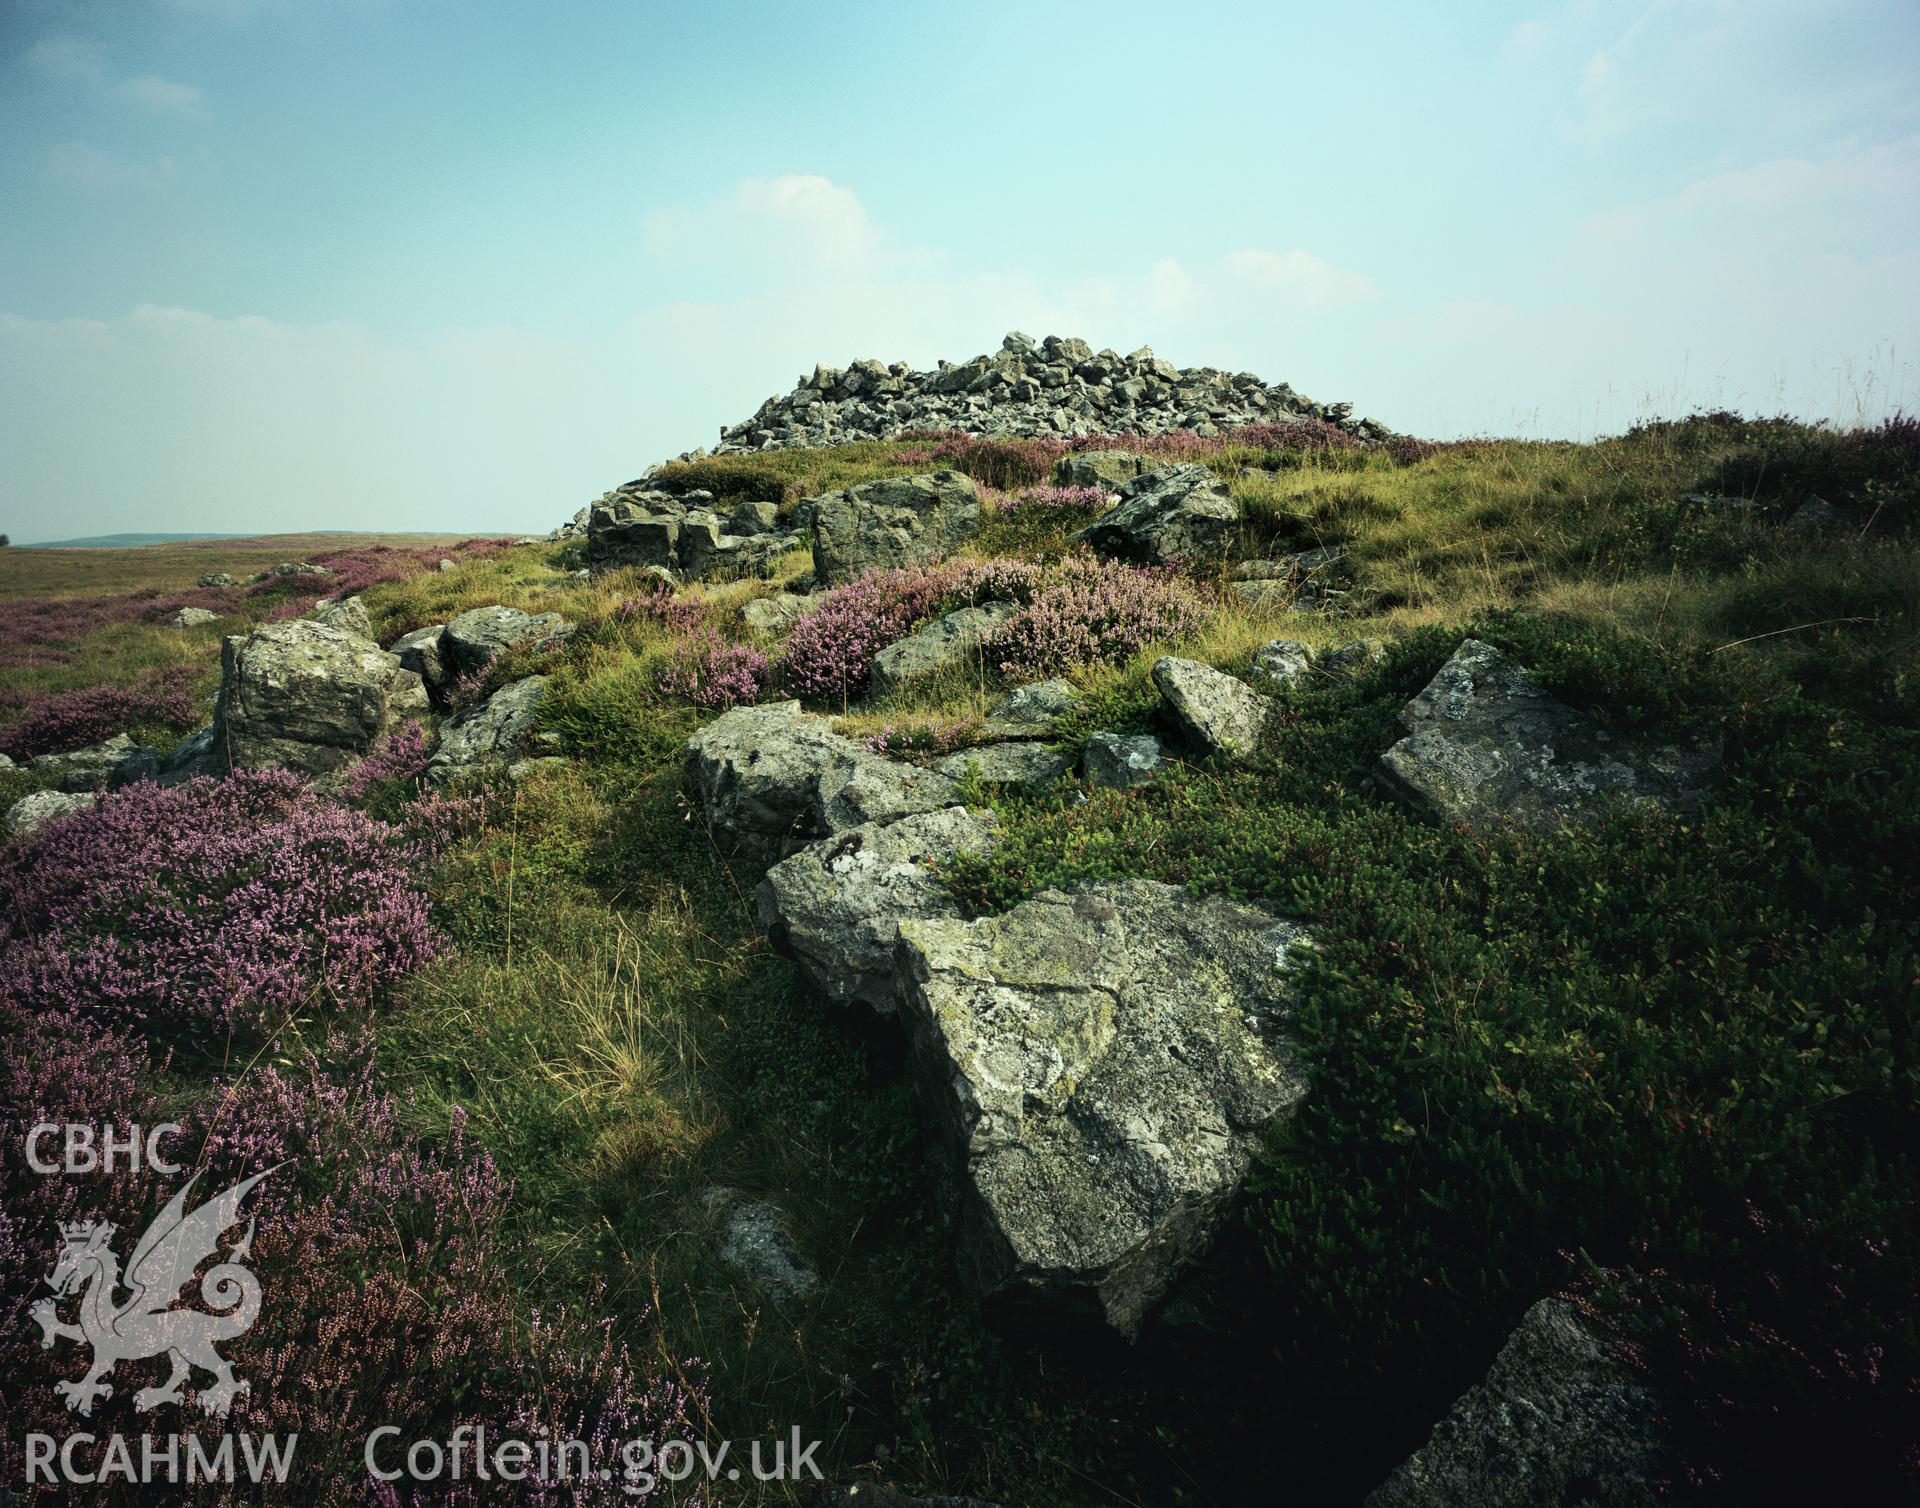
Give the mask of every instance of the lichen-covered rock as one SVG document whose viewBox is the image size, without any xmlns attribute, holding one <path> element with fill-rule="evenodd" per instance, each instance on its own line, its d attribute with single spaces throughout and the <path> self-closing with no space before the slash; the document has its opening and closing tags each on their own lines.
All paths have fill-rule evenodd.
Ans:
<svg viewBox="0 0 1920 1508">
<path fill-rule="evenodd" d="M 808 503 L 815 533 L 813 552 L 817 577 L 823 586 L 837 585 L 874 568 L 903 566 L 947 554 L 977 532 L 981 521 L 978 494 L 971 479 L 957 471 L 943 470 L 932 474 L 876 480 L 826 494 Z"/>
<path fill-rule="evenodd" d="M 1000 917 L 904 919 L 896 954 L 902 1013 L 922 1091 L 960 1192 L 958 1223 L 962 1273 L 977 1292 L 1039 1294 L 1056 1310 L 1089 1300 L 1117 1330 L 1131 1337 L 1182 1261 L 1203 1246 L 1243 1176 L 1263 1126 L 1296 1107 L 1307 1089 L 1287 1039 L 1292 954 L 1308 939 L 1303 927 L 1219 897 L 1196 900 L 1183 889 L 1142 879 L 1040 893 Z"/>
<path fill-rule="evenodd" d="M 154 778 L 159 772 L 159 760 L 153 748 L 136 744 L 130 735 L 123 733 L 96 744 L 73 750 L 41 754 L 28 761 L 28 767 L 35 775 L 54 777 L 63 793 L 96 792 L 120 787 L 138 780 Z"/>
<path fill-rule="evenodd" d="M 1656 803 L 1684 813 L 1696 811 L 1715 780 L 1720 759 L 1718 746 L 1689 748 L 1605 729 L 1552 697 L 1523 669 L 1490 644 L 1469 638 L 1398 716 L 1408 735 L 1382 754 L 1375 771 L 1382 785 L 1419 814 L 1437 822 L 1482 825 L 1504 821 L 1544 832 L 1561 829 L 1601 814 L 1617 803 Z"/>
<path fill-rule="evenodd" d="M 1074 766 L 1069 755 L 1035 741 L 1005 741 L 958 751 L 934 762 L 935 770 L 956 780 L 972 777 L 991 785 L 1014 785 L 1029 791 L 1037 791 L 1058 783 Z"/>
<path fill-rule="evenodd" d="M 1147 734 L 1131 735 L 1102 731 L 1090 735 L 1082 755 L 1082 772 L 1089 783 L 1097 788 L 1130 789 L 1153 782 L 1165 765 L 1165 752 L 1159 740 Z"/>
<path fill-rule="evenodd" d="M 1152 676 L 1170 720 L 1187 737 L 1208 752 L 1243 756 L 1256 750 L 1275 708 L 1273 701 L 1232 676 L 1195 661 L 1166 656 L 1153 665 Z"/>
<path fill-rule="evenodd" d="M 805 1297 L 818 1287 L 819 1275 L 802 1257 L 788 1232 L 785 1214 L 771 1202 L 750 1198 L 738 1189 L 716 1185 L 703 1191 L 703 1202 L 719 1226 L 722 1258 L 777 1300 L 783 1302 Z"/>
<path fill-rule="evenodd" d="M 496 605 L 470 609 L 454 617 L 445 628 L 442 651 L 446 674 L 454 680 L 482 671 L 496 656 L 518 645 L 562 637 L 572 632 L 572 625 L 558 613 L 530 614 L 516 608 Z"/>
<path fill-rule="evenodd" d="M 1370 637 L 1349 641 L 1329 650 L 1317 660 L 1317 668 L 1325 674 L 1336 678 L 1351 677 L 1381 661 L 1385 654 L 1385 645 L 1380 639 Z"/>
<path fill-rule="evenodd" d="M 1097 487 L 1108 492 L 1116 491 L 1150 469 L 1152 463 L 1136 453 L 1112 449 L 1073 452 L 1061 458 L 1055 468 L 1055 480 L 1058 485 L 1073 487 Z"/>
<path fill-rule="evenodd" d="M 1071 536 L 1104 556 L 1135 563 L 1161 564 L 1218 554 L 1226 548 L 1242 517 L 1224 483 L 1203 465 L 1180 463 L 1149 472 L 1122 486 L 1117 506 Z"/>
<path fill-rule="evenodd" d="M 238 578 L 230 573 L 222 571 L 201 574 L 196 582 L 200 588 L 210 588 L 231 587 L 239 584 Z"/>
<path fill-rule="evenodd" d="M 171 620 L 172 626 L 185 628 L 199 626 L 217 621 L 219 614 L 204 608 L 188 606 L 178 610 Z"/>
<path fill-rule="evenodd" d="M 1649 1508 L 1660 1499 L 1651 1480 L 1661 1447 L 1657 1398 L 1561 1300 L 1544 1300 L 1533 1305 L 1501 1350 L 1483 1381 L 1464 1394 L 1422 1447 L 1366 1499 L 1366 1508 Z"/>
<path fill-rule="evenodd" d="M 341 599 L 323 599 L 317 603 L 311 616 L 316 621 L 371 640 L 374 636 L 373 626 L 362 598 L 358 594 Z"/>
<path fill-rule="evenodd" d="M 775 595 L 752 599 L 741 608 L 741 617 L 748 627 L 758 632 L 775 635 L 786 632 L 798 619 L 806 606 L 804 597 L 788 592 L 783 592 Z"/>
<path fill-rule="evenodd" d="M 368 752 L 411 705 L 419 683 L 394 657 L 363 637 L 307 620 L 276 622 L 224 640 L 222 677 L 211 743 L 224 768 L 280 767 L 315 776 L 328 776 Z"/>
<path fill-rule="evenodd" d="M 1003 695 L 988 708 L 984 730 L 989 737 L 1002 740 L 1043 739 L 1052 736 L 1058 721 L 1074 710 L 1081 702 L 1081 694 L 1072 682 L 1060 677 L 1017 687 Z"/>
<path fill-rule="evenodd" d="M 395 640 L 388 651 L 396 656 L 401 666 L 419 676 L 429 696 L 435 704 L 441 703 L 450 689 L 453 678 L 449 675 L 444 653 L 446 625 L 438 624 L 414 630 Z"/>
<path fill-rule="evenodd" d="M 1249 672 L 1255 682 L 1274 688 L 1284 687 L 1304 680 L 1313 666 L 1313 652 L 1309 646 L 1299 641 L 1282 639 L 1265 643 L 1254 651 Z"/>
<path fill-rule="evenodd" d="M 865 823 L 833 838 L 814 843 L 773 866 L 754 894 L 758 919 L 776 948 L 797 961 L 820 994 L 837 1003 L 859 1002 L 889 1016 L 897 1008 L 892 959 L 900 922 L 909 917 L 958 917 L 958 907 L 931 867 L 966 851 L 986 853 L 998 841 L 992 818 L 956 806 L 908 816 L 891 823 Z"/>
<path fill-rule="evenodd" d="M 961 803 L 958 785 L 943 775 L 878 755 L 834 733 L 825 719 L 803 712 L 797 700 L 731 710 L 696 732 L 685 747 L 687 786 L 700 801 L 720 852 L 753 863 L 770 863 L 811 842 L 872 822 L 884 822 Z"/>
<path fill-rule="evenodd" d="M 215 726 L 209 724 L 181 739 L 160 763 L 156 779 L 161 786 L 171 786 L 191 778 L 206 776 L 217 776 L 225 772 L 225 762 L 215 745 Z"/>
<path fill-rule="evenodd" d="M 951 611 L 879 652 L 871 664 L 870 687 L 875 695 L 895 694 L 919 679 L 960 666 L 978 663 L 980 645 L 1020 613 L 1016 603 L 994 602 Z"/>
<path fill-rule="evenodd" d="M 4 826 L 9 837 L 27 838 L 49 822 L 92 807 L 98 798 L 95 792 L 80 792 L 70 793 L 44 790 L 31 793 L 15 802 L 7 809 Z"/>
<path fill-rule="evenodd" d="M 486 766 L 514 761 L 527 746 L 537 722 L 539 709 L 549 684 L 545 676 L 529 676 L 504 686 L 482 703 L 458 715 L 443 726 L 426 771 L 429 781 L 439 784 Z"/>
</svg>

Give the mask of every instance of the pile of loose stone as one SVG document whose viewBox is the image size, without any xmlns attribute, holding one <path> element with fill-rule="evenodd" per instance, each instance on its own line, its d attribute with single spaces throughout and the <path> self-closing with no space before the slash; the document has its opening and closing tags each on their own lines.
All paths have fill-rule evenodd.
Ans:
<svg viewBox="0 0 1920 1508">
<path fill-rule="evenodd" d="M 844 369 L 820 365 L 787 396 L 769 398 L 750 420 L 724 428 L 713 454 L 824 445 L 944 429 L 995 437 L 1072 436 L 1127 432 L 1153 434 L 1184 428 L 1205 436 L 1252 423 L 1310 419 L 1334 425 L 1364 439 L 1387 438 L 1389 431 L 1370 420 L 1353 418 L 1351 403 L 1319 405 L 1284 383 L 1270 386 L 1250 372 L 1233 374 L 1209 368 L 1176 368 L 1145 347 L 1123 357 L 1108 349 L 1095 351 L 1083 340 L 1050 336 L 1038 342 L 1017 331 L 1006 335 L 998 352 L 925 372 L 869 359 L 855 361 Z"/>
</svg>

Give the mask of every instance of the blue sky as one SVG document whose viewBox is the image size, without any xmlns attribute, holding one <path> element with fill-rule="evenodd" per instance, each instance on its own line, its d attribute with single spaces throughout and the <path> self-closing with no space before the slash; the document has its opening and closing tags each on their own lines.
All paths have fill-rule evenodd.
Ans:
<svg viewBox="0 0 1920 1508">
<path fill-rule="evenodd" d="M 1493 5 L 681 5 L 545 0 L 6 0 L 0 8 L 0 528 L 19 540 L 127 530 L 544 529 L 653 461 L 704 442 L 820 360 L 967 358 L 1015 327 L 1263 375 L 1415 433 L 1587 436 L 1708 403 L 1857 421 L 1920 401 L 1920 7 L 1911 0 L 1683 0 Z"/>
</svg>

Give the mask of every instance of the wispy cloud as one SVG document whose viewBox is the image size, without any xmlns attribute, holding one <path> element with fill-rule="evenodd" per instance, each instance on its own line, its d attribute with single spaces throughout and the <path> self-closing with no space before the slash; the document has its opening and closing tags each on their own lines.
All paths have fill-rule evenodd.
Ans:
<svg viewBox="0 0 1920 1508">
<path fill-rule="evenodd" d="M 144 75 L 128 79 L 117 86 L 117 91 L 123 98 L 157 113 L 193 116 L 203 115 L 206 110 L 206 99 L 201 90 L 194 86 L 151 75 Z"/>
</svg>

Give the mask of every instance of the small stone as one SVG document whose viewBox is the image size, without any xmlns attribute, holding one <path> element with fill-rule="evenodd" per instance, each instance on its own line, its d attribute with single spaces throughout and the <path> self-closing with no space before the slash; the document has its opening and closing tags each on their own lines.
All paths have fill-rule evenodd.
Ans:
<svg viewBox="0 0 1920 1508">
<path fill-rule="evenodd" d="M 1313 654 L 1309 646 L 1297 640 L 1272 640 L 1254 651 L 1249 674 L 1254 681 L 1275 688 L 1290 685 L 1302 680 L 1313 666 Z"/>
<path fill-rule="evenodd" d="M 437 563 L 437 570 L 442 573 L 450 573 L 458 569 L 456 562 L 449 558 L 442 558 Z"/>
<path fill-rule="evenodd" d="M 718 1185 L 702 1191 L 702 1201 L 720 1226 L 722 1257 L 780 1302 L 807 1297 L 819 1284 L 818 1274 L 804 1261 L 788 1233 L 784 1213 L 770 1202 L 749 1198 L 739 1190 Z"/>
<path fill-rule="evenodd" d="M 771 596 L 756 598 L 743 605 L 741 615 L 748 627 L 760 633 L 778 635 L 790 629 L 804 610 L 806 603 L 803 597 L 790 593 L 781 593 Z"/>
<path fill-rule="evenodd" d="M 219 614 L 203 608 L 188 606 L 178 610 L 171 621 L 173 626 L 182 628 L 193 627 L 217 621 Z"/>
<path fill-rule="evenodd" d="M 1168 656 L 1156 662 L 1151 672 L 1165 709 L 1177 727 L 1207 751 L 1242 756 L 1256 751 L 1274 709 L 1274 703 L 1236 678 L 1194 661 Z"/>
<path fill-rule="evenodd" d="M 1349 641 L 1328 651 L 1318 659 L 1318 668 L 1325 674 L 1336 677 L 1350 677 L 1358 674 L 1385 658 L 1385 645 L 1381 639 L 1369 637 Z"/>
<path fill-rule="evenodd" d="M 1071 770 L 1073 762 L 1069 755 L 1036 742 L 1010 741 L 960 751 L 936 761 L 934 769 L 954 780 L 974 778 L 986 784 L 1019 786 L 1029 791 L 1037 791 L 1057 783 Z"/>
<path fill-rule="evenodd" d="M 1150 783 L 1158 777 L 1166 761 L 1163 747 L 1158 739 L 1146 734 L 1130 735 L 1101 731 L 1090 735 L 1082 757 L 1082 771 L 1089 784 L 1097 788 L 1128 790 Z"/>
<path fill-rule="evenodd" d="M 1061 677 L 1016 687 L 998 699 L 987 709 L 985 731 L 990 738 L 1002 740 L 1047 738 L 1053 733 L 1055 723 L 1079 706 L 1081 695 L 1073 683 Z"/>
<path fill-rule="evenodd" d="M 1818 534 L 1838 526 L 1841 521 L 1841 513 L 1821 497 L 1810 495 L 1795 510 L 1782 527 L 1786 532 L 1798 535 Z"/>
</svg>

